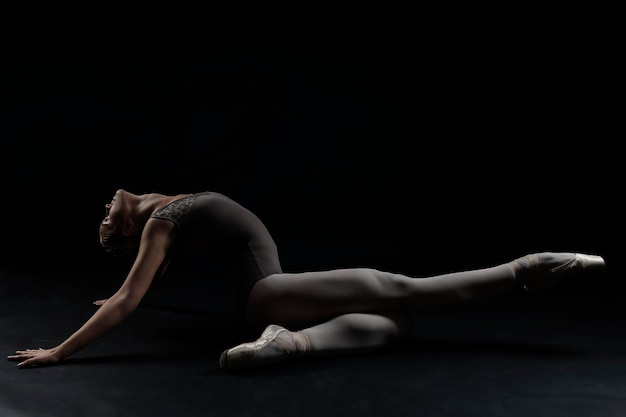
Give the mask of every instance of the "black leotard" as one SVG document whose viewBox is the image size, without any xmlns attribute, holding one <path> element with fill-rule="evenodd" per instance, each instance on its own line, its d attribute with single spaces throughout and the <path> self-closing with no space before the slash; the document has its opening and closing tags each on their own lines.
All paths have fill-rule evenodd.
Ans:
<svg viewBox="0 0 626 417">
<path fill-rule="evenodd" d="M 228 262 L 228 270 L 235 280 L 239 307 L 244 309 L 250 291 L 256 282 L 272 274 L 282 272 L 276 245 L 265 225 L 254 213 L 228 197 L 216 192 L 200 192 L 176 200 L 157 211 L 151 217 L 172 221 L 176 226 L 175 231 L 176 235 L 172 251 L 188 242 L 198 243 L 217 255 L 217 259 Z"/>
</svg>

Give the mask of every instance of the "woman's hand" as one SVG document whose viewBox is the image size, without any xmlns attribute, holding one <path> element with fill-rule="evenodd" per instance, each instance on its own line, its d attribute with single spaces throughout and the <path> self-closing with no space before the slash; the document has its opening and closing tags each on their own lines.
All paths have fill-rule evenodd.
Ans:
<svg viewBox="0 0 626 417">
<path fill-rule="evenodd" d="M 102 300 L 97 300 L 92 303 L 97 306 L 101 306 L 109 299 L 100 299 Z"/>
<path fill-rule="evenodd" d="M 6 358 L 13 361 L 22 361 L 17 364 L 18 368 L 37 366 L 42 366 L 51 365 L 60 361 L 63 358 L 58 354 L 56 349 L 46 349 L 41 348 L 35 349 L 18 350 L 14 355 L 10 355 Z"/>
</svg>

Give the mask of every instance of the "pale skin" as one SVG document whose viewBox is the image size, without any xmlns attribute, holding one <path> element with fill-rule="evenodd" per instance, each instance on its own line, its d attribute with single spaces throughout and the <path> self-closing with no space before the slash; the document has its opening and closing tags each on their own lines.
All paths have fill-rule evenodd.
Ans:
<svg viewBox="0 0 626 417">
<path fill-rule="evenodd" d="M 258 281 L 252 289 L 247 302 L 247 318 L 251 327 L 260 330 L 270 324 L 278 324 L 304 333 L 310 342 L 311 352 L 319 355 L 373 349 L 390 345 L 407 336 L 410 328 L 410 312 L 443 313 L 457 310 L 473 303 L 492 298 L 519 286 L 515 270 L 510 262 L 476 270 L 455 272 L 417 279 L 400 274 L 390 273 L 370 268 L 350 268 L 335 270 L 272 274 Z M 188 194 L 168 195 L 155 193 L 135 194 L 119 189 L 110 203 L 106 205 L 106 215 L 101 225 L 101 233 L 112 227 L 121 227 L 125 235 L 141 234 L 139 251 L 120 289 L 109 298 L 93 302 L 99 307 L 90 319 L 57 347 L 19 350 L 7 358 L 18 362 L 17 367 L 22 368 L 55 364 L 93 343 L 117 326 L 135 310 L 150 287 L 154 278 L 165 270 L 168 251 L 175 239 L 174 224 L 170 221 L 149 217 L 157 210 Z M 294 338 L 300 334 L 294 331 Z"/>
</svg>

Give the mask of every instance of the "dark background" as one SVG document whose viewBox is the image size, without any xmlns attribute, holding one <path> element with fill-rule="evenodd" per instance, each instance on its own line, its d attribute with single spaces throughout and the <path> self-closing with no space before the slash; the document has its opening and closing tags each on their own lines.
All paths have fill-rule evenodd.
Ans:
<svg viewBox="0 0 626 417">
<path fill-rule="evenodd" d="M 2 232 L 3 264 L 33 267 L 78 262 L 90 265 L 105 259 L 97 243 L 97 227 L 113 191 L 180 193 L 210 190 L 226 193 L 258 213 L 273 232 L 288 268 L 367 264 L 414 273 L 496 261 L 538 250 L 567 250 L 618 256 L 622 248 L 622 153 L 626 105 L 623 44 L 626 9 L 621 1 L 585 5 L 472 7 L 425 7 L 421 10 L 284 10 L 273 19 L 250 12 L 244 16 L 214 14 L 206 21 L 190 12 L 188 21 L 144 23 L 151 18 L 94 27 L 85 19 L 80 30 L 68 30 L 61 24 L 46 31 L 26 27 L 5 37 L 2 43 L 1 90 Z"/>
<path fill-rule="evenodd" d="M 205 265 L 172 264 L 169 277 L 155 282 L 137 310 L 111 334 L 57 366 L 19 371 L 10 360 L 0 372 L 0 413 L 3 417 L 140 416 L 247 416 L 257 415 L 340 416 L 623 417 L 626 402 L 623 251 L 622 154 L 626 105 L 625 2 L 526 2 L 485 3 L 411 2 L 405 8 L 392 3 L 251 5 L 205 3 L 197 10 L 185 3 L 71 5 L 33 6 L 20 13 L 4 12 L 0 55 L 0 348 L 9 355 L 17 349 L 55 346 L 72 333 L 96 311 L 91 302 L 116 292 L 128 266 L 106 256 L 98 245 L 97 226 L 114 191 L 179 193 L 212 190 L 230 195 L 259 214 L 276 238 L 285 269 L 298 270 L 364 265 L 421 275 L 496 264 L 530 252 L 547 250 L 580 251 L 606 256 L 609 273 L 587 274 L 561 281 L 544 295 L 513 291 L 507 296 L 452 315 L 416 315 L 412 338 L 400 348 L 379 355 L 330 358 L 244 375 L 221 371 L 217 361 L 223 349 L 256 337 L 236 326 L 224 283 L 207 279 Z"/>
</svg>

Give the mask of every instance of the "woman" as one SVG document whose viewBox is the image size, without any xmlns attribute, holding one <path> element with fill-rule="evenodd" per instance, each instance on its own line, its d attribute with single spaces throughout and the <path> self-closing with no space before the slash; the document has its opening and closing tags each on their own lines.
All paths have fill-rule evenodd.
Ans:
<svg viewBox="0 0 626 417">
<path fill-rule="evenodd" d="M 558 279 L 570 273 L 603 268 L 606 264 L 601 256 L 565 252 L 559 253 L 545 252 L 528 255 L 497 266 L 419 278 L 367 268 L 353 268 L 285 274 L 281 268 L 275 243 L 261 220 L 253 213 L 228 197 L 216 192 L 170 195 L 154 193 L 138 195 L 119 189 L 106 207 L 106 215 L 100 226 L 100 244 L 112 254 L 134 256 L 134 261 L 124 282 L 113 296 L 98 303 L 100 307 L 86 323 L 59 345 L 51 348 L 20 350 L 7 358 L 18 362 L 19 368 L 55 364 L 90 344 L 123 321 L 138 306 L 155 277 L 163 273 L 172 255 L 192 244 L 218 253 L 220 259 L 227 260 L 237 289 L 239 310 L 253 329 L 262 332 L 259 339 L 225 350 L 220 357 L 220 366 L 228 371 L 259 367 L 306 355 L 323 355 L 376 349 L 391 345 L 410 334 L 410 313 L 446 312 L 499 295 L 521 285 L 530 291 L 540 291 L 548 288 Z"/>
</svg>

